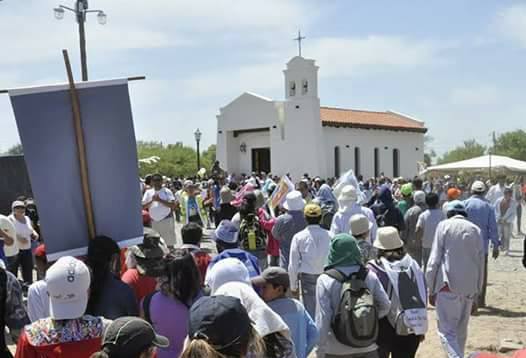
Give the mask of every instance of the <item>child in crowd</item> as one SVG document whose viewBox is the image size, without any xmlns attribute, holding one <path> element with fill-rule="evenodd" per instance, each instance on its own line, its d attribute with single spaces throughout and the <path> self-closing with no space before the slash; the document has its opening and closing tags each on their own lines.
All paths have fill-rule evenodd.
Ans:
<svg viewBox="0 0 526 358">
<path fill-rule="evenodd" d="M 218 255 L 214 257 L 210 263 L 208 271 L 218 262 L 226 258 L 236 258 L 242 262 L 246 267 L 249 273 L 250 277 L 258 276 L 260 273 L 258 258 L 251 254 L 239 248 L 238 230 L 233 223 L 228 220 L 223 220 L 215 231 L 214 236 L 218 253 Z"/>
<path fill-rule="evenodd" d="M 191 222 L 182 227 L 181 232 L 183 244 L 180 248 L 186 250 L 191 253 L 194 258 L 199 271 L 202 285 L 204 283 L 204 279 L 209 265 L 212 259 L 210 255 L 202 249 L 201 249 L 200 245 L 203 235 L 202 227 L 195 223 Z"/>
<path fill-rule="evenodd" d="M 269 307 L 283 319 L 289 328 L 296 350 L 296 354 L 298 358 L 307 358 L 310 353 L 318 341 L 319 337 L 318 330 L 313 320 L 302 304 L 297 300 L 286 297 L 290 287 L 289 275 L 285 269 L 278 267 L 270 267 L 262 272 L 261 276 L 252 279 L 252 285 L 262 288 L 262 297 Z"/>
</svg>

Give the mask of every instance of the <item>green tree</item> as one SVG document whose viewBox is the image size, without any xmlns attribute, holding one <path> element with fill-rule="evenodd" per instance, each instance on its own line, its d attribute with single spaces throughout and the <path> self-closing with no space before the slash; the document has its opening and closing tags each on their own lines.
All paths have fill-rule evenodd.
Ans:
<svg viewBox="0 0 526 358">
<path fill-rule="evenodd" d="M 459 161 L 481 156 L 486 153 L 487 147 L 479 143 L 476 140 L 473 139 L 464 141 L 463 145 L 457 147 L 445 153 L 442 157 L 437 160 L 438 164 L 442 164 Z"/>
<path fill-rule="evenodd" d="M 499 155 L 507 156 L 519 160 L 526 161 L 526 132 L 522 130 L 514 130 L 516 131 L 507 132 L 500 135 L 496 138 L 495 145 L 493 149 L 492 148 L 492 153 Z"/>
<path fill-rule="evenodd" d="M 214 144 L 208 147 L 202 154 L 201 159 L 201 163 L 202 167 L 206 168 L 208 173 L 209 169 L 210 170 L 214 163 L 216 159 L 216 145 Z"/>
<path fill-rule="evenodd" d="M 426 165 L 427 166 L 431 166 L 434 158 L 436 158 L 436 153 L 430 144 L 434 141 L 434 138 L 428 134 L 427 133 L 424 137 L 424 161 Z"/>
<path fill-rule="evenodd" d="M 6 153 L 8 155 L 22 155 L 23 153 L 23 148 L 22 144 L 18 143 L 19 144 L 14 145 L 7 150 Z"/>
</svg>

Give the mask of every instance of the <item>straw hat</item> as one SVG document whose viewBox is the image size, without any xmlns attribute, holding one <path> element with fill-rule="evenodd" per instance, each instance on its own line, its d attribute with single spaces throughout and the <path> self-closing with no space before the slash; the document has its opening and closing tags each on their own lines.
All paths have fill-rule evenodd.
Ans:
<svg viewBox="0 0 526 358">
<path fill-rule="evenodd" d="M 400 238 L 398 231 L 395 227 L 382 227 L 377 230 L 377 237 L 373 245 L 377 249 L 389 251 L 390 250 L 395 250 L 404 246 L 403 242 Z"/>
</svg>

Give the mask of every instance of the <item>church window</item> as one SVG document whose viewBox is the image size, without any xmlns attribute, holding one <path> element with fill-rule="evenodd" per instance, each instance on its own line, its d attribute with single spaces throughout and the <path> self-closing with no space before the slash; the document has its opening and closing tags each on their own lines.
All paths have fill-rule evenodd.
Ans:
<svg viewBox="0 0 526 358">
<path fill-rule="evenodd" d="M 308 82 L 307 80 L 303 80 L 302 85 L 302 94 L 304 95 L 308 93 Z"/>
<path fill-rule="evenodd" d="M 379 148 L 375 148 L 374 151 L 374 174 L 375 178 L 378 178 L 380 175 L 380 157 Z"/>
<path fill-rule="evenodd" d="M 289 85 L 289 96 L 295 96 L 296 92 L 296 85 L 295 81 L 291 81 Z"/>
<path fill-rule="evenodd" d="M 360 175 L 361 171 L 360 154 L 360 149 L 359 147 L 355 147 L 354 150 L 354 171 L 356 176 Z"/>
<path fill-rule="evenodd" d="M 400 154 L 398 149 L 393 149 L 393 177 L 399 177 L 400 175 Z"/>
<path fill-rule="evenodd" d="M 334 164 L 335 172 L 334 170 L 335 176 L 335 177 L 339 177 L 340 175 L 340 150 L 339 146 L 335 146 L 334 149 Z"/>
</svg>

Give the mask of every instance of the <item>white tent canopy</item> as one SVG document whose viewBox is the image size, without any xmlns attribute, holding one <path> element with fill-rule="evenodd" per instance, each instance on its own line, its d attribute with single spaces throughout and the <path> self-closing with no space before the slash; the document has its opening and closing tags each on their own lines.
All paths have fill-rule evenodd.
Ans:
<svg viewBox="0 0 526 358">
<path fill-rule="evenodd" d="M 490 174 L 488 173 L 497 174 L 495 173 L 510 175 L 526 175 L 526 162 L 517 160 L 507 157 L 495 155 L 486 155 L 483 156 L 461 161 L 428 167 L 422 174 L 428 176 L 446 174 L 457 174 L 461 172 L 465 174 Z"/>
</svg>

